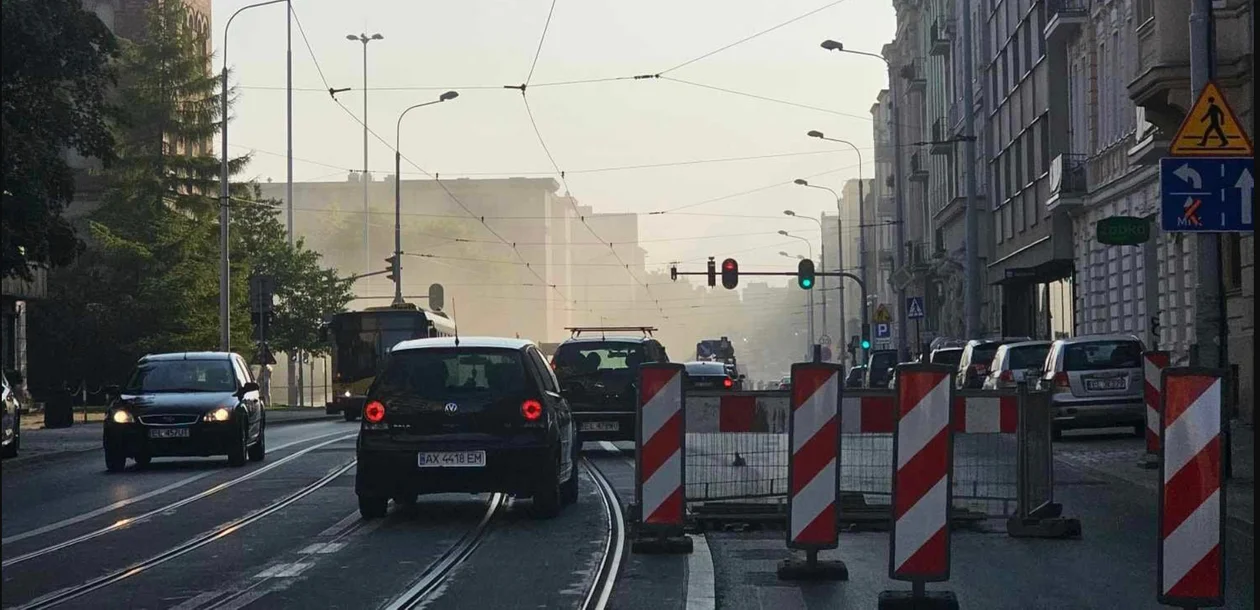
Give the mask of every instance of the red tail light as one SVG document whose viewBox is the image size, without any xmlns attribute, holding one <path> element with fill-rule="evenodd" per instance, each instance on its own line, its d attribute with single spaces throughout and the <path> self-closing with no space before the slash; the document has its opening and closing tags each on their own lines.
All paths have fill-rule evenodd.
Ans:
<svg viewBox="0 0 1260 610">
<path fill-rule="evenodd" d="M 555 358 L 553 355 L 549 360 L 549 364 L 553 371 L 556 369 Z"/>
<path fill-rule="evenodd" d="M 1064 372 L 1059 372 L 1054 375 L 1053 382 L 1056 387 L 1063 388 L 1070 388 L 1070 383 L 1069 376 Z"/>
<path fill-rule="evenodd" d="M 1014 380 L 1013 372 L 1009 370 L 1003 370 L 999 376 L 999 380 L 1005 382 L 1013 382 Z"/>
<path fill-rule="evenodd" d="M 542 404 L 539 401 L 530 399 L 523 402 L 521 406 L 521 412 L 523 417 L 529 421 L 534 421 L 541 417 L 543 410 Z"/>
<path fill-rule="evenodd" d="M 729 378 L 725 378 L 723 381 L 723 384 L 726 389 L 729 389 L 733 387 L 733 380 Z"/>
<path fill-rule="evenodd" d="M 378 401 L 370 401 L 364 408 L 364 420 L 370 423 L 380 423 L 384 418 L 386 409 L 384 404 Z"/>
</svg>

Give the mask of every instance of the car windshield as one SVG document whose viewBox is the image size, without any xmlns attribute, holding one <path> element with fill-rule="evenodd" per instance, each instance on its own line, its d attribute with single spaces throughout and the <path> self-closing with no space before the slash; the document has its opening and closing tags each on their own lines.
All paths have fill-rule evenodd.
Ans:
<svg viewBox="0 0 1260 610">
<path fill-rule="evenodd" d="M 453 348 L 449 349 L 416 349 L 400 351 L 391 355 L 374 391 L 376 395 L 395 396 L 399 395 L 434 400 L 444 400 L 471 395 L 503 396 L 519 393 L 525 386 L 525 372 L 519 352 L 515 350 L 490 348 Z"/>
<path fill-rule="evenodd" d="M 962 353 L 962 349 L 944 349 L 938 350 L 931 355 L 931 363 L 945 365 L 953 367 L 957 367 L 961 359 Z"/>
<path fill-rule="evenodd" d="M 1074 343 L 1066 345 L 1064 352 L 1064 371 L 1082 371 L 1139 368 L 1143 366 L 1141 359 L 1142 347 L 1138 341 L 1105 341 Z"/>
<path fill-rule="evenodd" d="M 613 371 L 629 372 L 637 369 L 644 359 L 643 345 L 635 343 L 593 342 L 563 345 L 557 351 L 554 364 L 557 375 L 563 377 Z"/>
<path fill-rule="evenodd" d="M 231 363 L 225 359 L 214 360 L 156 360 L 138 364 L 123 391 L 130 394 L 138 394 L 168 392 L 231 392 L 236 390 L 236 382 Z"/>
<path fill-rule="evenodd" d="M 880 352 L 872 355 L 869 366 L 873 372 L 884 371 L 897 365 L 897 354 L 894 352 Z"/>
<path fill-rule="evenodd" d="M 1045 359 L 1049 349 L 1049 344 L 1043 345 L 1024 346 L 1008 349 L 1006 368 L 1010 370 L 1039 369 L 1044 365 Z"/>
</svg>

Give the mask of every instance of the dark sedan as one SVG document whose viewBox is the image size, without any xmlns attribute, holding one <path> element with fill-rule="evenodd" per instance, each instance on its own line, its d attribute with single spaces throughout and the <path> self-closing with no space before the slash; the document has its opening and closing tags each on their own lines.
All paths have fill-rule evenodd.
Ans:
<svg viewBox="0 0 1260 610">
<path fill-rule="evenodd" d="M 113 399 L 104 427 L 104 449 L 107 469 L 112 472 L 122 471 L 129 457 L 140 466 L 148 465 L 153 457 L 227 455 L 230 466 L 243 466 L 247 460 L 260 462 L 265 456 L 265 419 L 259 389 L 243 359 L 238 354 L 219 352 L 191 352 L 144 356 L 137 364 L 126 387 L 110 389 Z"/>
</svg>

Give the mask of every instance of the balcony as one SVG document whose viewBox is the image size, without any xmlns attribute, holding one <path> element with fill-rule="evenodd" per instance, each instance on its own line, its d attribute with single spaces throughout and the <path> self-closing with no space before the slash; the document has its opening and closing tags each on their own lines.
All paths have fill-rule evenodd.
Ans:
<svg viewBox="0 0 1260 610">
<path fill-rule="evenodd" d="M 1046 202 L 1046 209 L 1052 213 L 1060 211 L 1072 214 L 1081 210 L 1088 202 L 1088 191 L 1086 165 L 1088 159 L 1086 155 L 1066 153 L 1053 158 L 1049 170 L 1049 195 Z"/>
<path fill-rule="evenodd" d="M 906 266 L 913 271 L 925 269 L 931 265 L 933 261 L 934 251 L 932 245 L 925 242 L 917 241 L 913 241 L 908 244 Z"/>
<path fill-rule="evenodd" d="M 930 27 L 930 44 L 929 53 L 934 56 L 939 56 L 944 57 L 949 55 L 951 46 L 951 40 L 954 33 L 953 28 L 952 21 L 943 22 L 939 17 Z"/>
<path fill-rule="evenodd" d="M 908 91 L 922 93 L 926 90 L 926 81 L 921 68 L 917 61 L 911 61 L 901 67 L 899 73 L 901 77 L 908 82 Z"/>
<path fill-rule="evenodd" d="M 932 139 L 929 149 L 930 154 L 935 155 L 951 155 L 954 150 L 954 146 L 953 135 L 947 126 L 946 119 L 942 118 L 937 118 L 933 123 L 931 131 Z"/>
<path fill-rule="evenodd" d="M 1170 144 L 1170 137 L 1146 121 L 1146 109 L 1138 105 L 1136 109 L 1136 128 L 1133 138 L 1134 144 L 1127 152 L 1129 165 L 1152 165 L 1158 163 L 1160 158 L 1168 156 L 1168 151 Z"/>
<path fill-rule="evenodd" d="M 1046 9 L 1048 20 L 1043 30 L 1045 39 L 1048 46 L 1062 48 L 1068 41 L 1079 33 L 1083 25 L 1089 21 L 1089 0 L 1047 0 Z"/>
<path fill-rule="evenodd" d="M 909 179 L 923 182 L 927 181 L 929 174 L 925 161 L 922 158 L 922 152 L 915 152 L 910 157 L 910 172 Z"/>
</svg>

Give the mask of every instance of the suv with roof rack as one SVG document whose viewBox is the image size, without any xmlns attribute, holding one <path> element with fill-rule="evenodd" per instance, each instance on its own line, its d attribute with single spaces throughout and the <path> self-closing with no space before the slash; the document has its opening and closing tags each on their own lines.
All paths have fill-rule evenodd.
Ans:
<svg viewBox="0 0 1260 610">
<path fill-rule="evenodd" d="M 669 362 L 664 346 L 652 336 L 653 327 L 569 327 L 572 336 L 557 347 L 552 362 L 563 395 L 571 407 L 579 441 L 634 441 L 637 406 L 637 384 L 639 364 L 651 362 Z"/>
</svg>

